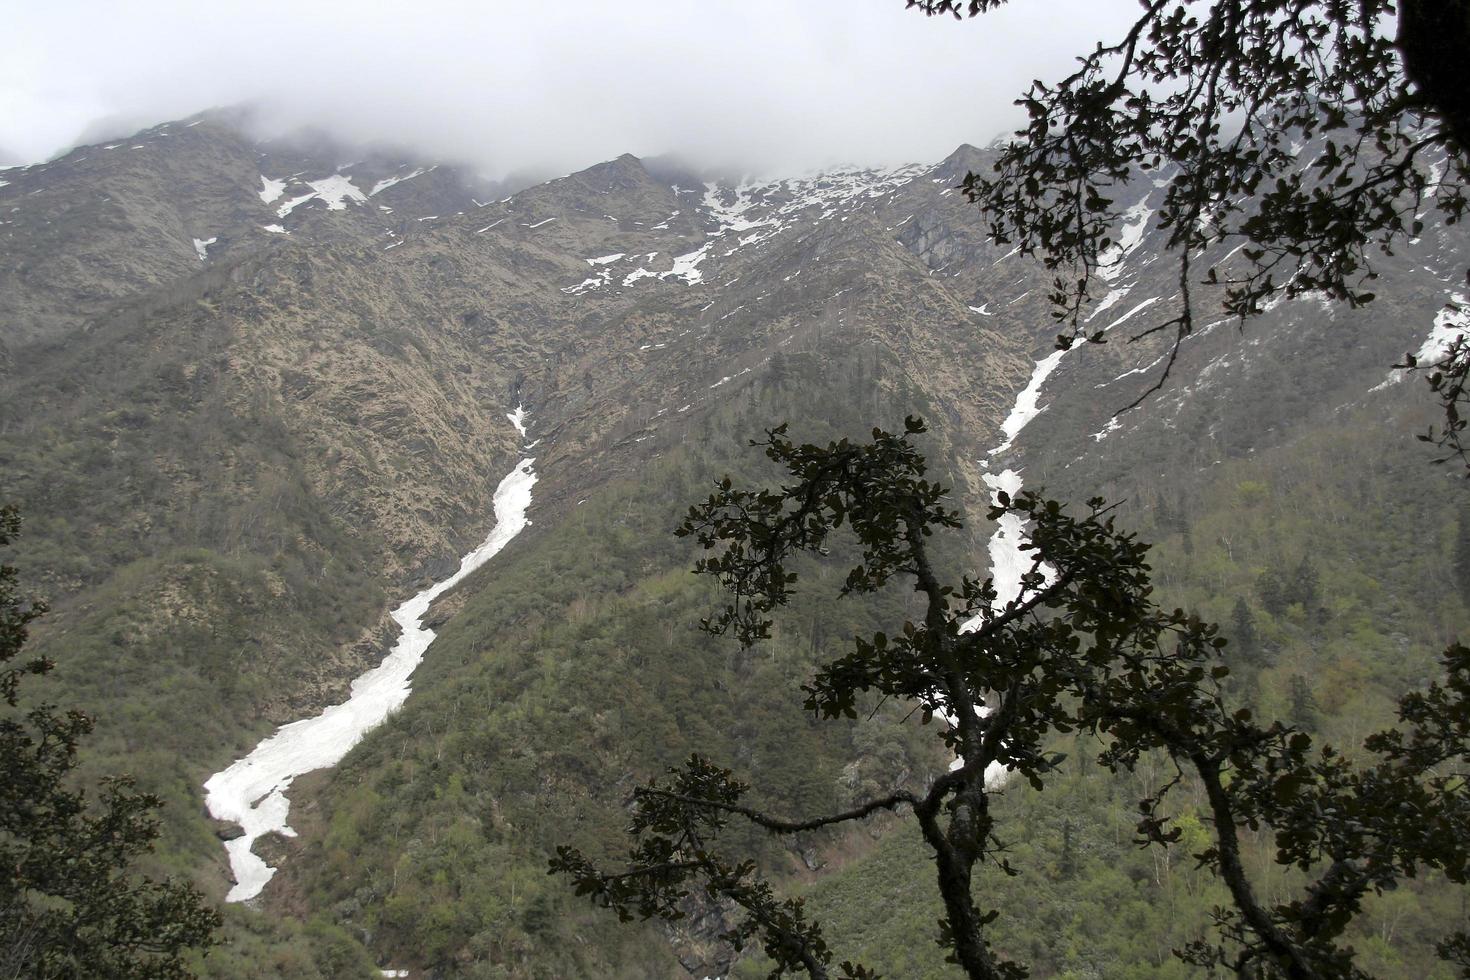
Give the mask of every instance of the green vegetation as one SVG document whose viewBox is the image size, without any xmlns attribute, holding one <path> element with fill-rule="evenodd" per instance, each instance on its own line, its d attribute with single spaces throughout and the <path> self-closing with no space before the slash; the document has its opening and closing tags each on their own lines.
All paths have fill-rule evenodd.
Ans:
<svg viewBox="0 0 1470 980">
<path fill-rule="evenodd" d="M 141 793 L 161 800 L 156 847 L 136 859 L 143 870 L 186 878 L 211 897 L 221 899 L 228 880 L 220 841 L 200 810 L 201 782 L 274 727 L 344 689 L 344 654 L 363 662 L 379 653 L 377 638 L 366 631 L 388 603 L 373 540 L 312 488 L 281 402 L 245 399 L 225 369 L 229 329 L 215 321 L 155 354 L 153 348 L 162 324 L 144 321 L 101 328 L 4 393 L 17 421 L 0 433 L 0 464 L 8 493 L 27 515 L 27 533 L 15 543 L 16 563 L 34 575 L 32 587 L 52 600 L 52 613 L 34 628 L 30 649 L 57 662 L 51 681 L 64 699 L 96 722 L 76 765 L 77 778 L 90 785 L 110 773 L 131 772 Z M 206 965 L 227 975 L 251 975 L 248 959 L 230 966 L 236 948 L 259 947 L 268 932 L 279 955 L 310 963 L 316 943 L 292 922 L 262 925 L 232 913 Z"/>
<path fill-rule="evenodd" d="M 875 786 L 889 787 L 944 768 L 920 729 L 897 724 L 908 708 L 891 703 L 853 723 L 816 725 L 786 695 L 855 631 L 872 631 L 881 616 L 902 615 L 911 600 L 903 592 L 883 593 L 873 605 L 834 604 L 814 594 L 792 605 L 792 615 L 769 640 L 747 651 L 711 648 L 696 628 L 715 595 L 687 573 L 688 551 L 669 531 L 682 503 L 706 490 L 725 469 L 750 472 L 752 460 L 740 443 L 756 419 L 798 407 L 830 422 L 810 429 L 831 434 L 864 431 L 846 391 L 859 355 L 825 357 L 783 357 L 780 379 L 761 378 L 686 431 L 667 435 L 658 460 L 630 480 L 618 480 L 546 526 L 533 527 L 466 586 L 463 609 L 444 626 L 404 708 L 352 752 L 322 790 L 319 822 L 297 821 L 305 848 L 282 872 L 309 901 L 355 932 L 369 935 L 382 963 L 433 967 L 460 976 L 669 976 L 680 972 L 674 955 L 715 975 L 725 955 L 713 941 L 723 914 L 714 906 L 698 911 L 670 943 L 651 931 L 621 930 L 590 912 L 544 870 L 556 844 L 570 840 L 603 857 L 627 820 L 625 799 L 633 787 L 703 745 L 759 775 L 772 800 L 796 811 L 846 805 Z M 747 831 L 740 841 L 797 880 L 833 840 L 819 833 L 792 850 Z M 899 390 L 887 396 L 918 411 L 923 401 Z M 805 564 L 813 578 L 835 573 L 838 564 Z M 861 370 L 878 374 L 867 351 Z"/>
<path fill-rule="evenodd" d="M 30 653 L 20 660 L 30 625 L 46 608 L 23 599 L 18 591 L 16 568 L 0 564 L 0 797 L 0 956 L 0 971 L 9 976 L 45 978 L 181 978 L 188 975 L 183 956 L 189 948 L 210 946 L 221 918 L 191 886 L 173 880 L 155 881 L 136 873 L 137 858 L 151 850 L 158 833 L 159 797 L 135 791 L 129 776 L 105 777 L 91 802 L 76 785 L 77 754 L 82 739 L 93 731 L 92 720 L 78 710 L 61 712 L 52 704 L 31 702 L 32 691 L 20 692 L 21 680 L 50 673 L 53 661 Z M 8 545 L 20 528 L 17 512 L 8 506 L 0 508 L 0 546 Z"/>
<path fill-rule="evenodd" d="M 1425 457 L 1380 420 L 1347 414 L 1339 429 L 1310 428 L 1283 446 L 1193 469 L 1168 458 L 1189 448 L 1149 443 L 1152 459 L 1117 458 L 1081 473 L 1051 472 L 1047 490 L 1089 492 L 1101 476 L 1109 496 L 1122 500 L 1121 520 L 1155 542 L 1151 558 L 1160 600 L 1226 624 L 1229 695 L 1264 716 L 1301 720 L 1295 701 L 1307 700 L 1314 737 L 1341 747 L 1359 746 L 1367 733 L 1392 724 L 1395 701 L 1437 673 L 1436 653 L 1470 627 L 1470 613 L 1452 572 L 1460 538 L 1458 480 L 1425 466 Z M 1016 782 L 997 795 L 995 813 L 1016 879 L 994 874 L 985 879 L 984 901 L 1004 911 L 993 927 L 996 948 L 1027 963 L 1041 977 L 1193 977 L 1170 953 L 1205 935 L 1225 893 L 1191 856 L 1199 850 L 1192 831 L 1168 851 L 1133 844 L 1138 802 L 1173 772 L 1161 758 L 1125 781 L 1101 778 L 1089 739 L 1060 739 L 1052 747 L 1068 753 L 1064 774 L 1040 794 Z M 919 836 L 895 826 L 870 853 L 845 861 L 803 892 L 810 916 L 824 924 L 832 947 L 887 976 L 942 977 L 956 972 L 932 943 L 940 910 Z M 1445 978 L 1458 974 L 1435 955 L 1434 944 L 1448 923 L 1463 921 L 1464 892 L 1432 872 L 1370 899 L 1348 933 L 1362 969 L 1373 975 Z M 1309 556 L 1320 574 L 1315 608 L 1293 603 L 1277 616 L 1263 608 L 1255 587 L 1267 569 L 1291 570 Z M 1242 841 L 1247 867 L 1270 869 L 1274 852 L 1268 835 L 1248 832 Z M 1194 827 L 1205 813 L 1197 788 L 1191 788 L 1176 822 Z M 1285 870 L 1269 877 L 1272 893 L 1287 894 L 1301 880 Z M 763 977 L 761 957 L 741 962 L 736 977 Z M 1428 481 L 1441 488 L 1425 494 L 1403 490 Z M 1166 484 L 1148 477 L 1161 470 L 1171 474 Z"/>
<path fill-rule="evenodd" d="M 1217 879 L 1229 901 L 1212 912 L 1217 932 L 1173 950 L 1185 964 L 1251 976 L 1300 978 L 1364 976 L 1354 947 L 1341 939 L 1369 896 L 1397 891 L 1402 881 L 1435 874 L 1464 886 L 1470 873 L 1465 781 L 1457 769 L 1470 755 L 1470 649 L 1453 642 L 1441 657 L 1447 681 L 1398 698 L 1397 726 L 1366 738 L 1363 759 L 1351 762 L 1329 746 L 1312 749 L 1317 707 L 1303 677 L 1290 680 L 1293 726 L 1263 725 L 1224 692 L 1218 628 L 1180 610 L 1168 614 L 1152 603 L 1145 546 L 1117 528 L 1094 498 L 1077 518 L 1036 495 L 998 495 L 992 518 L 1012 511 L 1029 524 L 1035 553 L 1016 596 L 999 605 L 993 584 L 969 579 L 947 585 L 927 546 L 931 534 L 960 525 L 909 439 L 925 429 L 912 417 L 901 437 L 874 430 L 871 442 L 795 445 L 779 426 L 759 445 L 787 471 L 778 491 L 737 489 L 729 478 L 680 525 L 709 553 L 694 570 L 717 577 L 734 600 L 702 626 L 715 636 L 732 631 L 745 648 L 771 636 L 771 614 L 797 593 L 793 557 L 828 551 L 829 538 L 846 524 L 863 551 L 838 593 L 864 596 L 901 577 L 924 598 L 923 614 L 855 642 L 846 655 L 819 667 L 802 688 L 806 708 L 818 718 L 856 717 L 859 698 L 876 693 L 952 719 L 941 738 L 958 763 L 918 793 L 904 787 L 830 816 L 785 819 L 743 801 L 750 787 L 696 754 L 667 780 L 635 789 L 628 869 L 605 873 L 576 846 L 560 847 L 551 867 L 621 919 L 680 920 L 694 885 L 744 915 L 723 937 L 739 948 L 758 938 L 776 976 L 801 971 L 818 980 L 836 975 L 832 948 L 799 899 L 778 899 L 753 862 L 725 857 L 724 830 L 742 820 L 781 837 L 850 822 L 887 810 L 911 814 L 933 856 L 943 908 L 936 941 L 969 977 L 979 979 L 1024 977 L 1029 971 L 992 945 L 988 927 L 1001 913 L 975 907 L 988 864 L 1015 877 L 986 776 L 996 763 L 1039 792 L 1067 758 L 1056 744 L 1072 732 L 1093 737 L 1098 767 L 1115 776 L 1154 776 L 1163 760 L 1174 775 L 1141 796 L 1134 837 L 1145 846 L 1179 847 Z M 1264 577 L 1272 611 L 1319 609 L 1319 578 L 1308 556 L 1290 574 Z M 1436 951 L 1465 968 L 1466 933 L 1438 936 Z M 1074 827 L 1066 820 L 1058 866 L 1065 876 L 1076 872 Z M 1244 860 L 1245 845 L 1263 833 L 1274 852 L 1262 866 Z M 845 960 L 839 975 L 854 980 L 874 974 Z"/>
</svg>

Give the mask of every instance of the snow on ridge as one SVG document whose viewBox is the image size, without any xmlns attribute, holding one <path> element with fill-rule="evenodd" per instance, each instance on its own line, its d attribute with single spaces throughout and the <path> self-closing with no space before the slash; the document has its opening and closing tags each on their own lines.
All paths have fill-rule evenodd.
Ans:
<svg viewBox="0 0 1470 980">
<path fill-rule="evenodd" d="M 1418 364 L 1432 363 L 1441 359 L 1454 341 L 1460 336 L 1470 332 L 1470 298 L 1460 293 L 1453 293 L 1449 305 L 1437 312 L 1431 332 L 1415 355 Z"/>
<path fill-rule="evenodd" d="M 207 261 L 207 250 L 209 246 L 217 242 L 217 237 L 212 237 L 207 239 L 200 239 L 196 238 L 192 239 L 194 249 L 200 261 Z"/>
<path fill-rule="evenodd" d="M 1102 429 L 1092 435 L 1094 442 L 1101 442 L 1111 433 L 1121 428 L 1121 423 L 1118 417 L 1114 415 L 1109 420 Z"/>
<path fill-rule="evenodd" d="M 931 169 L 916 164 L 885 170 L 846 168 L 760 183 L 743 180 L 729 187 L 705 182 L 700 204 L 716 227 L 705 233 L 707 241 L 699 248 L 674 257 L 672 268 L 659 273 L 640 267 L 621 280 L 625 287 L 645 278 L 678 279 L 689 285 L 698 285 L 707 279 L 700 265 L 710 256 L 712 244 L 733 235 L 739 237 L 719 254 L 727 257 L 749 246 L 756 246 L 786 229 L 793 219 L 812 208 L 820 209 L 820 219 L 828 219 L 844 208 L 855 210 L 865 201 L 892 193 Z M 561 288 L 566 293 L 577 295 L 609 283 L 609 277 L 590 279 Z M 654 229 L 668 228 L 667 219 Z M 697 193 L 693 190 L 677 189 L 677 193 Z"/>
<path fill-rule="evenodd" d="M 714 234 L 722 235 L 731 231 L 742 232 L 770 223 L 768 219 L 757 221 L 746 218 L 745 214 L 757 203 L 750 192 L 758 186 L 742 183 L 733 189 L 734 201 L 728 205 L 723 202 L 721 189 L 714 183 L 705 183 L 705 191 L 701 203 L 715 218 L 721 227 Z"/>
<path fill-rule="evenodd" d="M 379 725 L 409 697 L 411 675 L 436 637 L 422 622 L 433 602 L 495 556 L 530 523 L 525 517 L 537 478 L 533 469 L 534 459 L 523 457 L 497 487 L 494 496 L 495 526 L 481 545 L 462 558 L 458 571 L 399 605 L 390 615 L 402 630 L 393 648 L 378 666 L 354 679 L 347 701 L 326 708 L 318 715 L 282 726 L 245 757 L 205 781 L 206 806 L 213 817 L 240 825 L 244 834 L 225 843 L 236 882 L 225 898 L 230 903 L 256 898 L 276 872 L 251 850 L 255 841 L 268 833 L 296 836 L 287 822 L 290 803 L 284 793 L 298 775 L 336 765 L 366 732 Z M 507 416 L 524 436 L 525 409 L 521 406 Z"/>
<path fill-rule="evenodd" d="M 562 292 L 572 295 L 580 295 L 590 290 L 599 288 L 608 281 L 604 275 L 589 277 L 574 285 L 560 288 Z"/>
<path fill-rule="evenodd" d="M 606 265 L 615 262 L 624 258 L 626 253 L 619 252 L 604 256 L 585 260 L 589 266 L 595 267 L 601 265 Z"/>
</svg>

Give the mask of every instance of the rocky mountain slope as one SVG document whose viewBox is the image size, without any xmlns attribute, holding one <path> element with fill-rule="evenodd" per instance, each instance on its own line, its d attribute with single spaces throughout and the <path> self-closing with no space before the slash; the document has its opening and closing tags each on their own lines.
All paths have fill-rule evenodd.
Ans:
<svg viewBox="0 0 1470 980">
<path fill-rule="evenodd" d="M 1289 301 L 1243 329 L 1208 317 L 1155 397 L 1118 415 L 1157 375 L 1166 337 L 1125 340 L 1167 312 L 1178 294 L 1148 204 L 1158 189 L 1141 182 L 1088 325 L 1107 328 L 1109 342 L 1056 355 L 1041 263 L 987 241 L 984 221 L 954 188 L 987 154 L 967 145 L 937 164 L 740 183 L 711 181 L 626 156 L 507 195 L 443 166 L 310 143 L 258 144 L 223 115 L 203 115 L 0 175 L 0 466 L 29 523 L 16 562 L 56 606 L 36 641 L 57 656 L 68 693 L 101 717 L 94 770 L 131 769 L 171 802 L 163 863 L 225 894 L 224 854 L 201 810 L 202 783 L 277 726 L 338 700 L 393 639 L 385 611 L 449 570 L 489 530 L 492 494 L 522 445 L 505 414 L 523 404 L 538 478 L 525 534 L 429 613 L 439 634 L 405 707 L 334 770 L 300 788 L 299 839 L 270 845 L 286 873 L 264 892 L 265 920 L 243 912 L 211 971 L 245 976 L 266 948 L 303 977 L 327 969 L 300 948 L 339 944 L 438 975 L 663 975 L 730 968 L 700 925 L 674 938 L 624 935 L 570 902 L 540 871 L 557 840 L 612 840 L 626 786 L 699 746 L 738 761 L 792 809 L 818 809 L 867 784 L 919 778 L 939 761 L 894 713 L 826 732 L 791 710 L 793 683 L 870 613 L 803 605 L 767 659 L 704 650 L 689 629 L 711 597 L 681 573 L 689 558 L 666 532 L 683 506 L 720 472 L 752 466 L 743 441 L 787 418 L 803 438 L 860 433 L 920 411 L 935 425 L 929 450 L 972 518 L 954 560 L 984 568 L 986 475 L 1006 466 L 1066 497 L 1120 496 L 1131 518 L 1183 547 L 1174 508 L 1214 527 L 1238 505 L 1211 488 L 1254 481 L 1341 432 L 1375 459 L 1396 459 L 1428 405 L 1420 384 L 1389 380 L 1387 366 L 1426 341 L 1468 260 L 1464 238 L 1438 229 L 1385 263 L 1378 302 L 1358 312 Z M 1208 551 L 1217 594 L 1249 588 L 1266 552 L 1202 541 L 1165 571 L 1195 589 Z M 753 842 L 798 880 L 853 843 L 818 839 L 800 856 Z M 1268 495 L 1284 509 L 1308 492 L 1299 473 Z M 1018 440 L 1003 428 L 1023 396 L 1034 416 Z M 1425 568 L 1447 567 L 1439 538 L 1423 545 Z M 1290 643 L 1321 646 L 1328 627 L 1302 627 Z M 1381 478 L 1348 490 L 1371 502 L 1390 485 Z M 1404 595 L 1393 616 L 1411 618 L 1424 603 Z M 282 912 L 311 923 L 317 939 L 302 939 Z M 1433 640 L 1414 632 L 1416 664 Z"/>
</svg>

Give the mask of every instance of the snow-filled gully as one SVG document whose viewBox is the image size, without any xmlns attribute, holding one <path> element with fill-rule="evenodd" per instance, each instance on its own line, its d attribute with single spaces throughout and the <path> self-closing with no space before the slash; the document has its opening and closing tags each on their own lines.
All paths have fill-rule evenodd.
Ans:
<svg viewBox="0 0 1470 980">
<path fill-rule="evenodd" d="M 353 680 L 349 700 L 329 707 L 316 716 L 285 725 L 258 744 L 253 751 L 204 783 L 206 806 L 213 817 L 238 824 L 244 834 L 225 843 L 235 883 L 225 899 L 233 903 L 255 898 L 276 872 L 252 851 L 256 840 L 269 833 L 296 836 L 287 822 L 290 805 L 285 793 L 296 776 L 336 765 L 366 732 L 379 725 L 408 698 L 411 677 L 436 635 L 422 623 L 432 603 L 496 555 L 529 523 L 526 516 L 536 478 L 532 458 L 522 458 L 498 486 L 493 498 L 495 525 L 483 543 L 462 558 L 457 572 L 402 603 L 389 614 L 402 630 L 396 643 L 380 664 Z M 524 440 L 527 434 L 523 405 L 507 416 Z"/>
<path fill-rule="evenodd" d="M 1022 578 L 1031 568 L 1035 559 L 1023 548 L 1030 542 L 1022 518 L 1014 513 L 1005 513 L 1000 519 L 988 543 L 991 576 L 996 592 L 992 609 L 1001 610 L 1020 595 Z M 1010 449 L 1025 426 L 1041 412 L 1040 391 L 1043 384 L 1059 365 L 1066 351 L 1055 350 L 1036 363 L 1031 377 L 1018 396 L 1002 426 L 1004 441 L 988 452 L 981 465 L 988 467 L 990 459 Z M 991 491 L 992 504 L 1000 505 L 999 495 L 1003 492 L 1013 499 L 1022 490 L 1022 478 L 1016 470 L 1008 468 L 996 473 L 984 473 L 983 479 Z M 986 769 L 984 779 L 987 786 L 1001 786 L 1009 772 L 1002 763 L 992 762 Z M 960 628 L 964 631 L 978 629 L 982 624 L 981 616 L 976 616 Z M 958 757 L 951 765 L 952 769 L 962 766 L 964 761 Z"/>
</svg>

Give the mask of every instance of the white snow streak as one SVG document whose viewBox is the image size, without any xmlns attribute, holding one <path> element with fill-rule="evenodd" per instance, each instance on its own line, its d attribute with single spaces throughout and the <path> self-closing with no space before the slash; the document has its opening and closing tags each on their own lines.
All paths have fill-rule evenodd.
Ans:
<svg viewBox="0 0 1470 980">
<path fill-rule="evenodd" d="M 516 429 L 523 439 L 527 436 L 527 429 L 525 424 L 526 412 L 523 405 L 518 405 L 514 412 L 507 413 L 506 417 Z"/>
<path fill-rule="evenodd" d="M 1140 244 L 1148 228 L 1149 219 L 1154 211 L 1147 205 L 1147 195 L 1123 214 L 1123 225 L 1119 232 L 1116 242 L 1099 257 L 1098 275 L 1106 281 L 1112 281 L 1121 273 L 1124 261 Z"/>
<path fill-rule="evenodd" d="M 397 184 L 421 175 L 435 168 L 418 168 L 407 174 L 386 178 L 375 183 L 367 196 L 371 197 Z"/>
<path fill-rule="evenodd" d="M 276 871 L 251 851 L 256 840 L 269 833 L 296 836 L 287 822 L 290 805 L 285 793 L 296 776 L 337 764 L 358 741 L 404 703 L 410 692 L 410 677 L 436 636 L 421 623 L 433 602 L 498 553 L 528 524 L 526 515 L 536 477 L 532 468 L 535 459 L 523 458 L 501 482 L 494 495 L 495 526 L 482 544 L 462 558 L 458 572 L 404 602 L 390 614 L 402 631 L 395 646 L 378 666 L 353 680 L 349 700 L 330 707 L 314 717 L 283 726 L 245 757 L 205 782 L 207 808 L 213 817 L 239 824 L 245 833 L 225 844 L 236 883 L 225 899 L 234 903 L 256 897 Z M 524 407 L 507 416 L 524 437 Z"/>
<path fill-rule="evenodd" d="M 1159 297 L 1152 297 L 1143 301 L 1132 308 L 1116 320 L 1109 324 L 1108 329 L 1112 329 L 1128 320 L 1138 313 L 1159 301 Z"/>
<path fill-rule="evenodd" d="M 202 261 L 207 261 L 207 252 L 208 246 L 217 242 L 217 236 L 202 240 L 197 238 L 192 239 L 194 248 L 199 259 Z"/>
<path fill-rule="evenodd" d="M 1037 363 L 1030 381 L 1018 396 L 1010 413 L 1001 426 L 1005 439 L 1002 444 L 989 451 L 988 455 L 994 456 L 1010 448 L 1022 429 L 1043 410 L 1039 403 L 1041 387 L 1049 376 L 1057 368 L 1067 351 L 1055 350 Z"/>
</svg>

